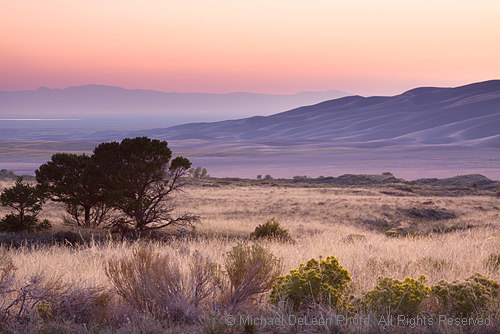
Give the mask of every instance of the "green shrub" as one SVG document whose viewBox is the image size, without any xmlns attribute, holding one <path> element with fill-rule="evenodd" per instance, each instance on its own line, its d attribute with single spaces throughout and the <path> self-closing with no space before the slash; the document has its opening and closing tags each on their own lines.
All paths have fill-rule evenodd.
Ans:
<svg viewBox="0 0 500 334">
<path fill-rule="evenodd" d="M 344 293 L 351 278 L 347 270 L 340 266 L 338 259 L 334 256 L 330 256 L 323 260 L 320 255 L 319 260 L 313 259 L 309 260 L 306 264 L 300 264 L 299 269 L 292 269 L 288 275 L 280 276 L 272 289 L 270 299 L 271 303 L 276 304 L 283 301 L 289 304 L 293 309 L 298 310 L 314 303 L 328 304 L 334 307 L 342 307 L 342 294 Z"/>
<path fill-rule="evenodd" d="M 265 223 L 260 225 L 255 228 L 255 231 L 250 234 L 250 237 L 254 239 L 260 239 L 264 238 L 271 239 L 276 239 L 280 241 L 291 241 L 292 239 L 287 230 L 280 226 L 280 224 L 273 218 Z"/>
<path fill-rule="evenodd" d="M 363 300 L 367 307 L 372 311 L 378 314 L 397 314 L 411 316 L 416 316 L 419 312 L 420 306 L 424 299 L 428 297 L 431 289 L 424 284 L 428 279 L 422 274 L 417 280 L 407 277 L 402 281 L 396 279 L 385 277 L 380 277 L 376 286 L 365 294 Z"/>
<path fill-rule="evenodd" d="M 280 261 L 271 253 L 259 245 L 238 245 L 226 254 L 225 263 L 225 268 L 230 284 L 229 304 L 234 306 L 271 289 L 281 271 Z"/>
<path fill-rule="evenodd" d="M 188 171 L 190 177 L 198 179 L 201 179 L 210 178 L 210 175 L 207 173 L 207 169 L 199 166 L 195 168 L 190 168 Z"/>
<path fill-rule="evenodd" d="M 15 175 L 14 171 L 5 169 L 1 169 L 0 172 L 0 178 L 11 178 L 15 177 Z"/>
<path fill-rule="evenodd" d="M 443 280 L 436 283 L 432 288 L 432 294 L 437 297 L 441 311 L 448 312 L 449 314 L 466 317 L 482 310 L 490 303 L 497 299 L 500 293 L 500 283 L 478 273 L 477 273 L 462 281 L 458 281 L 448 282 Z"/>
<path fill-rule="evenodd" d="M 36 309 L 39 316 L 44 319 L 52 318 L 53 317 L 51 305 L 47 301 L 43 300 L 36 304 Z"/>
<path fill-rule="evenodd" d="M 37 231 L 41 231 L 50 230 L 52 227 L 52 225 L 49 220 L 45 219 L 41 220 L 43 221 L 39 221 L 35 227 L 36 232 Z"/>
<path fill-rule="evenodd" d="M 44 201 L 43 194 L 34 186 L 32 186 L 23 182 L 23 178 L 19 177 L 14 186 L 6 189 L 0 194 L 0 203 L 4 206 L 9 207 L 15 211 L 16 213 L 7 214 L 4 218 L 0 220 L 0 232 L 19 232 L 24 231 L 31 232 L 37 230 L 43 230 L 50 229 L 52 224 L 47 220 L 39 221 L 37 217 L 41 210 Z"/>
<path fill-rule="evenodd" d="M 36 217 L 32 216 L 26 216 L 21 220 L 18 215 L 12 214 L 8 214 L 0 220 L 0 232 L 30 232 L 37 231 L 50 230 L 52 226 L 50 222 L 46 219 L 39 221 Z"/>
</svg>

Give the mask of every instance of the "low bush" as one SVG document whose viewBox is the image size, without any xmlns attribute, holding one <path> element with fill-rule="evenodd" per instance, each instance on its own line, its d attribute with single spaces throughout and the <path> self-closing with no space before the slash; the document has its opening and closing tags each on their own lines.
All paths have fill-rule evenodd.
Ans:
<svg viewBox="0 0 500 334">
<path fill-rule="evenodd" d="M 381 218 L 377 218 L 373 219 L 366 219 L 360 222 L 365 227 L 370 230 L 374 230 L 378 231 L 385 232 L 394 228 L 396 228 L 401 225 L 400 224 L 399 222 L 389 221 L 385 219 Z"/>
<path fill-rule="evenodd" d="M 421 305 L 425 298 L 429 296 L 431 289 L 424 284 L 428 279 L 422 275 L 416 280 L 407 276 L 403 281 L 387 277 L 380 277 L 376 286 L 365 294 L 363 298 L 363 303 L 373 312 L 379 314 L 394 314 L 410 316 L 415 316 L 419 314 Z"/>
<path fill-rule="evenodd" d="M 16 268 L 13 263 L 12 259 L 6 250 L 0 248 L 0 294 L 8 289 L 12 286 L 14 275 Z"/>
<path fill-rule="evenodd" d="M 233 310 L 244 303 L 251 301 L 258 295 L 270 290 L 281 270 L 279 260 L 259 245 L 238 245 L 225 255 L 224 267 L 225 275 L 220 267 L 198 253 L 191 254 L 183 258 L 188 262 L 183 266 L 182 257 L 161 255 L 152 251 L 143 244 L 133 250 L 132 256 L 126 256 L 109 260 L 106 265 L 105 272 L 116 291 L 128 304 L 137 310 L 150 315 L 159 320 L 166 319 L 171 321 L 192 323 L 202 321 L 204 316 L 214 310 L 220 310 L 228 307 Z"/>
<path fill-rule="evenodd" d="M 449 262 L 444 259 L 435 258 L 431 256 L 427 256 L 418 259 L 409 263 L 410 266 L 416 268 L 421 272 L 428 273 L 437 272 L 441 272 L 450 266 Z"/>
<path fill-rule="evenodd" d="M 429 208 L 424 208 L 415 207 L 407 209 L 401 209 L 401 212 L 411 218 L 422 220 L 445 220 L 457 218 L 457 214 L 446 210 L 447 209 Z"/>
<path fill-rule="evenodd" d="M 0 221 L 0 232 L 21 232 L 23 231 L 32 232 L 36 230 L 46 230 L 51 228 L 51 223 L 47 220 L 40 221 L 37 217 L 41 210 L 44 199 L 43 194 L 34 186 L 24 183 L 22 177 L 19 177 L 14 186 L 6 189 L 0 194 L 0 201 L 1 205 L 12 209 L 16 212 L 8 214 Z"/>
<path fill-rule="evenodd" d="M 35 315 L 43 319 L 51 319 L 57 321 L 71 321 L 77 323 L 103 322 L 107 315 L 107 309 L 112 297 L 108 291 L 101 287 L 83 287 L 62 281 L 61 277 L 56 276 L 50 277 L 43 272 L 39 272 L 25 278 L 20 286 L 13 288 L 12 282 L 8 282 L 13 273 L 13 267 L 9 260 L 0 260 L 0 280 L 6 283 L 1 272 L 9 271 L 7 282 L 8 289 L 0 282 L 4 286 L 0 291 L 0 295 L 5 292 L 0 301 L 0 317 L 22 319 L 26 320 Z"/>
<path fill-rule="evenodd" d="M 59 231 L 53 235 L 53 240 L 56 242 L 73 245 L 82 244 L 86 241 L 84 237 L 81 234 L 70 231 Z"/>
<path fill-rule="evenodd" d="M 190 168 L 188 171 L 190 177 L 198 179 L 203 179 L 210 178 L 210 176 L 207 172 L 207 169 L 200 166 L 199 166 L 195 168 Z"/>
<path fill-rule="evenodd" d="M 5 250 L 0 248 L 0 320 L 2 320 L 6 312 L 6 308 L 8 304 L 6 297 L 10 292 L 12 288 L 14 281 L 14 276 L 16 269 L 13 263 L 12 259 L 9 255 Z"/>
<path fill-rule="evenodd" d="M 30 276 L 23 280 L 23 285 L 14 291 L 12 291 L 14 296 L 5 311 L 7 316 L 14 316 L 18 318 L 26 318 L 30 317 L 38 304 L 42 302 L 46 302 L 50 304 L 56 304 L 53 302 L 49 302 L 59 299 L 64 293 L 65 287 L 60 277 L 48 277 L 41 271 Z"/>
<path fill-rule="evenodd" d="M 342 240 L 344 243 L 349 243 L 364 242 L 367 240 L 366 236 L 362 234 L 353 233 L 349 234 L 342 239 Z"/>
<path fill-rule="evenodd" d="M 366 265 L 365 265 L 368 272 L 375 277 L 392 274 L 392 273 L 401 271 L 402 267 L 400 263 L 394 259 L 388 258 L 383 259 L 371 257 L 367 258 Z"/>
<path fill-rule="evenodd" d="M 52 228 L 51 222 L 46 219 L 41 221 L 37 218 L 32 216 L 25 216 L 23 220 L 19 219 L 18 215 L 12 214 L 8 214 L 0 220 L 0 232 L 29 232 L 49 230 Z"/>
<path fill-rule="evenodd" d="M 229 304 L 233 307 L 250 300 L 257 295 L 269 291 L 272 287 L 281 271 L 280 261 L 271 253 L 264 248 L 258 245 L 243 245 L 239 244 L 226 254 L 224 266 L 230 283 Z"/>
<path fill-rule="evenodd" d="M 290 274 L 279 277 L 271 292 L 270 299 L 271 303 L 276 304 L 283 302 L 289 305 L 295 310 L 307 307 L 315 303 L 327 304 L 333 307 L 338 308 L 342 307 L 343 300 L 342 299 L 343 294 L 346 290 L 348 284 L 351 280 L 349 273 L 339 263 L 338 259 L 333 256 L 328 256 L 325 260 L 320 256 L 319 260 L 313 259 L 309 260 L 306 264 L 300 264 L 299 268 L 291 270 Z"/>
<path fill-rule="evenodd" d="M 500 293 L 500 284 L 495 280 L 489 278 L 478 273 L 475 274 L 462 281 L 458 281 L 448 282 L 443 280 L 436 283 L 432 288 L 432 294 L 436 296 L 439 302 L 439 306 L 442 311 L 453 315 L 466 317 L 484 310 L 487 306 L 498 298 Z"/>
<path fill-rule="evenodd" d="M 11 179 L 16 177 L 14 171 L 5 169 L 0 169 L 0 179 Z"/>
<path fill-rule="evenodd" d="M 500 269 L 500 253 L 493 253 L 488 256 L 489 257 L 485 260 L 484 264 L 486 268 L 490 270 L 495 271 Z"/>
<path fill-rule="evenodd" d="M 157 333 L 172 334 L 177 332 L 173 330 L 168 330 L 168 322 L 161 320 L 156 319 L 150 315 L 146 314 L 132 314 L 128 319 L 128 321 L 123 324 L 116 330 L 111 330 L 110 333 L 129 334 L 155 334 Z M 96 332 L 94 331 L 88 334 L 93 334 Z M 104 333 L 109 333 L 106 331 L 104 331 Z"/>
<path fill-rule="evenodd" d="M 293 241 L 288 231 L 281 226 L 274 218 L 273 218 L 265 223 L 260 225 L 255 228 L 255 231 L 250 234 L 250 237 L 254 239 L 272 239 L 286 242 L 287 241 Z"/>
<path fill-rule="evenodd" d="M 120 296 L 133 307 L 158 319 L 168 319 L 176 321 L 186 321 L 191 322 L 195 320 L 197 310 L 205 299 L 215 291 L 217 283 L 214 278 L 218 277 L 215 264 L 197 253 L 191 257 L 192 261 L 189 266 L 188 272 L 183 272 L 179 263 L 174 257 L 161 255 L 152 251 L 143 244 L 134 249 L 132 255 L 109 260 L 105 268 L 105 273 Z"/>
<path fill-rule="evenodd" d="M 225 317 L 221 315 L 214 315 L 210 314 L 203 316 L 200 320 L 199 325 L 200 329 L 199 333 L 208 334 L 231 334 L 235 333 L 234 328 L 228 325 Z"/>
<path fill-rule="evenodd" d="M 108 319 L 108 311 L 113 299 L 113 294 L 107 289 L 98 286 L 90 287 L 74 285 L 69 285 L 64 288 L 63 293 L 45 301 L 46 305 L 50 305 L 50 309 L 55 319 L 61 319 L 70 320 L 76 323 L 105 323 Z"/>
</svg>

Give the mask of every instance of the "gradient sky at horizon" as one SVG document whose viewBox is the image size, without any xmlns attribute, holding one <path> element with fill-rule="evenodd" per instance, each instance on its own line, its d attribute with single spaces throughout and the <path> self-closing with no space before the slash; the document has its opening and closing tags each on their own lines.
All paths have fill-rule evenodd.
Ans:
<svg viewBox="0 0 500 334">
<path fill-rule="evenodd" d="M 245 91 L 268 93 L 291 93 L 303 91 L 336 89 L 364 95 L 392 95 L 417 86 L 457 86 L 473 82 L 500 78 L 500 1 L 496 0 L 381 0 L 377 1 L 293 0 L 254 0 L 250 1 L 228 0 L 185 0 L 181 1 L 159 0 L 0 0 L 0 90 L 36 89 L 40 87 L 61 88 L 75 85 L 96 84 L 180 92 L 224 92 Z"/>
</svg>

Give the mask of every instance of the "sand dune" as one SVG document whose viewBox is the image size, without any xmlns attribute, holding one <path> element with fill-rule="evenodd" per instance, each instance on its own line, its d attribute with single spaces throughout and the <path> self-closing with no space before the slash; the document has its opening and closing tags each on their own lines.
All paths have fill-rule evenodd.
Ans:
<svg viewBox="0 0 500 334">
<path fill-rule="evenodd" d="M 351 96 L 299 108 L 265 117 L 260 116 L 236 120 L 208 123 L 194 123 L 150 131 L 157 137 L 168 139 L 188 139 L 246 141 L 279 140 L 297 142 L 327 142 L 335 145 L 353 147 L 364 147 L 369 143 L 385 146 L 404 144 L 460 145 L 473 146 L 500 147 L 500 80 L 493 80 L 455 88 L 417 88 L 393 97 L 371 97 Z"/>
</svg>

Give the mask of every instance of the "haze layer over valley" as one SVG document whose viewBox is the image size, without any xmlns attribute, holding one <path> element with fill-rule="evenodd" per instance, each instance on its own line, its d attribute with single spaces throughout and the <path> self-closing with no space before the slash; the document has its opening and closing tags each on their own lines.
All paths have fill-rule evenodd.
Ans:
<svg viewBox="0 0 500 334">
<path fill-rule="evenodd" d="M 304 92 L 293 94 L 266 94 L 239 92 L 223 94 L 199 93 L 181 93 L 125 88 L 101 85 L 71 86 L 64 89 L 51 89 L 43 87 L 36 90 L 14 91 L 0 91 L 0 117 L 3 121 L 7 119 L 34 119 L 78 120 L 91 130 L 91 125 L 95 127 L 113 129 L 150 128 L 160 125 L 164 127 L 196 121 L 213 121 L 261 115 L 268 115 L 300 106 L 318 103 L 327 100 L 350 95 L 344 92 L 331 90 L 323 92 Z"/>
</svg>

